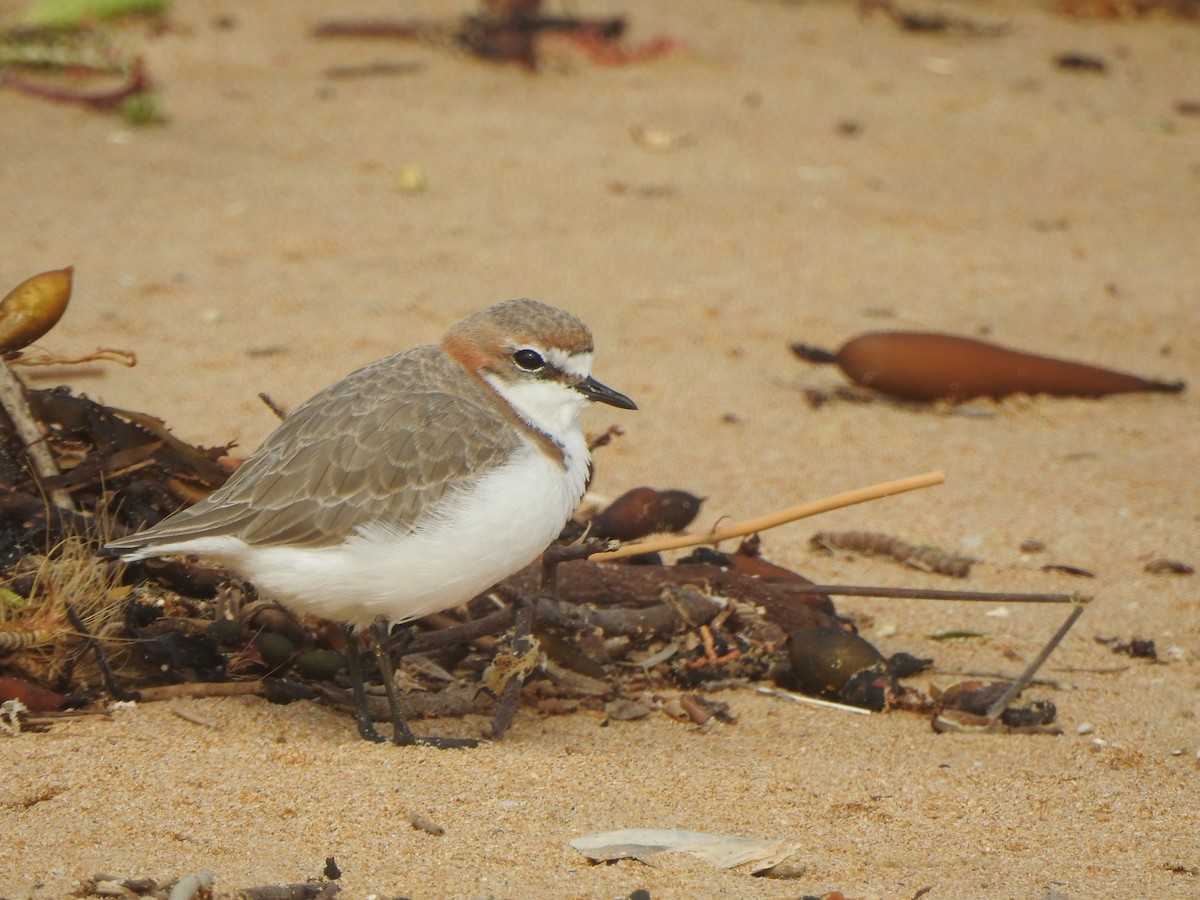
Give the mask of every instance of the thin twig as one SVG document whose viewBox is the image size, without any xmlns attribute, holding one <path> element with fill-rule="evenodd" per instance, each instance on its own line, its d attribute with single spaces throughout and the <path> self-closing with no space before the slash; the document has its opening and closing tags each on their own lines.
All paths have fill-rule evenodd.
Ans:
<svg viewBox="0 0 1200 900">
<path fill-rule="evenodd" d="M 217 723 L 196 714 L 172 705 L 168 708 L 170 712 L 185 721 L 207 728 L 211 730 L 217 728 Z"/>
<path fill-rule="evenodd" d="M 6 363 L 0 360 L 0 403 L 7 414 L 17 435 L 25 445 L 29 460 L 35 474 L 40 481 L 45 482 L 59 477 L 61 473 L 45 441 L 45 437 L 30 409 L 23 385 Z M 74 511 L 74 504 L 68 491 L 60 487 L 48 487 L 47 492 L 54 505 L 60 509 Z"/>
<path fill-rule="evenodd" d="M 1033 678 L 1037 671 L 1065 636 L 1084 610 L 1084 605 L 1076 605 L 1064 622 L 1039 653 L 1019 676 L 1000 697 L 998 697 L 988 709 L 986 715 L 988 728 L 993 726 L 1007 707 L 1009 703 L 1025 689 Z"/>
<path fill-rule="evenodd" d="M 281 421 L 287 418 L 287 413 L 270 395 L 265 392 L 259 392 L 258 397 Z"/>
<path fill-rule="evenodd" d="M 939 666 L 938 673 L 942 675 L 966 678 L 984 678 L 997 681 L 1012 682 L 1016 676 L 1007 673 L 970 669 L 966 670 L 952 669 L 942 669 Z M 1062 691 L 1071 691 L 1075 688 L 1069 683 L 1047 678 L 1035 678 L 1030 680 L 1029 684 L 1046 687 Z M 1067 671 L 1063 669 L 1055 669 L 1055 671 Z"/>
<path fill-rule="evenodd" d="M 93 352 L 79 356 L 69 357 L 57 356 L 46 351 L 39 350 L 31 352 L 23 351 L 22 355 L 9 361 L 9 365 L 27 367 L 73 366 L 96 362 L 113 362 L 128 368 L 136 367 L 137 361 L 136 354 L 132 351 L 115 348 L 99 348 Z"/>
<path fill-rule="evenodd" d="M 25 94 L 57 102 L 78 104 L 98 109 L 110 109 L 119 107 L 122 102 L 135 95 L 149 90 L 151 84 L 143 61 L 139 56 L 134 61 L 124 81 L 117 87 L 90 92 L 28 80 L 8 70 L 0 71 L 0 85 L 5 85 Z"/>
<path fill-rule="evenodd" d="M 904 599 L 1036 603 L 1064 603 L 1087 604 L 1093 598 L 1080 594 L 965 591 L 865 586 L 802 584 L 787 582 L 770 582 L 773 588 L 789 593 L 839 595 Z"/>
<path fill-rule="evenodd" d="M 756 533 L 803 518 L 892 495 L 941 484 L 945 479 L 944 472 L 936 471 L 850 491 L 791 507 L 701 534 L 674 536 L 627 544 L 614 551 L 591 555 L 591 560 L 599 562 L 610 561 L 644 553 L 650 553 L 676 549 L 703 544 L 716 544 L 723 541 Z"/>
<path fill-rule="evenodd" d="M 840 711 L 866 715 L 872 715 L 872 710 L 835 702 L 784 691 L 780 691 L 760 686 L 755 688 L 755 692 L 764 695 L 796 702 Z"/>
</svg>

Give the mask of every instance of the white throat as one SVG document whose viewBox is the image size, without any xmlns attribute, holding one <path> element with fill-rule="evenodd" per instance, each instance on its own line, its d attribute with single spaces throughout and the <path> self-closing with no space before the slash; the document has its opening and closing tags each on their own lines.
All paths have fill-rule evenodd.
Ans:
<svg viewBox="0 0 1200 900">
<path fill-rule="evenodd" d="M 488 372 L 482 376 L 516 412 L 525 423 L 546 435 L 560 447 L 575 449 L 572 445 L 581 434 L 580 415 L 589 402 L 583 394 L 560 381 L 536 378 L 509 380 Z"/>
</svg>

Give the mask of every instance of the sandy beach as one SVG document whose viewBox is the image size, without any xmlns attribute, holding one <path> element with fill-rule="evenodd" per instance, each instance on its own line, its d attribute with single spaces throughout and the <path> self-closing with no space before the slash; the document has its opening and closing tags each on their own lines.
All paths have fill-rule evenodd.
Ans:
<svg viewBox="0 0 1200 900">
<path fill-rule="evenodd" d="M 620 424 L 625 436 L 596 452 L 596 491 L 610 498 L 638 484 L 687 489 L 707 498 L 697 529 L 910 474 L 944 470 L 945 484 L 768 531 L 763 553 L 820 583 L 1083 593 L 1094 599 L 1026 696 L 1054 702 L 1063 735 L 934 734 L 926 717 L 900 712 L 862 716 L 804 707 L 742 689 L 721 694 L 738 721 L 701 730 L 657 714 L 632 723 L 521 710 L 507 739 L 468 752 L 366 745 L 348 717 L 309 702 L 277 707 L 255 697 L 177 701 L 208 728 L 153 702 L 0 740 L 0 898 L 61 898 L 97 872 L 164 881 L 208 868 L 219 892 L 317 877 L 333 855 L 346 897 L 505 898 L 789 898 L 838 890 L 851 897 L 1011 898 L 1192 897 L 1200 893 L 1200 580 L 1143 570 L 1156 557 L 1200 566 L 1200 114 L 1200 27 L 1161 15 L 1129 20 L 1074 19 L 1032 2 L 914 5 L 1008 30 L 995 37 L 913 33 L 849 3 L 745 0 L 578 1 L 573 14 L 629 16 L 629 43 L 669 35 L 683 50 L 625 66 L 601 66 L 558 44 L 537 75 L 415 42 L 311 38 L 322 18 L 450 17 L 469 10 L 466 0 L 324 4 L 176 0 L 163 28 L 120 26 L 114 40 L 145 58 L 168 120 L 139 129 L 114 116 L 0 92 L 0 194 L 7 217 L 0 271 L 5 290 L 32 273 L 73 264 L 76 290 L 66 317 L 40 345 L 69 356 L 108 346 L 134 350 L 139 364 L 38 371 L 32 385 L 66 384 L 104 403 L 159 415 L 185 440 L 250 452 L 277 422 L 258 392 L 288 408 L 365 362 L 437 338 L 463 315 L 506 297 L 531 296 L 578 312 L 596 334 L 596 377 L 636 399 L 639 412 L 591 411 L 589 432 Z M 835 349 L 858 333 L 890 329 L 946 331 L 1191 385 L 1186 392 L 1086 399 L 1019 397 L 958 407 L 836 400 L 814 409 L 806 393 L 847 384 L 838 370 L 798 361 L 789 341 Z M 1064 607 L 838 598 L 837 605 L 877 647 L 936 659 L 913 687 L 947 686 L 971 670 L 1016 675 L 1063 621 Z M 796 879 L 755 878 L 688 858 L 592 865 L 568 843 L 589 831 L 672 827 L 799 843 Z M 808 544 L 815 530 L 878 530 L 980 559 L 963 582 L 868 557 L 816 553 Z M 1116 655 L 1096 637 L 1153 639 L 1158 661 Z M 416 722 L 421 731 L 478 736 L 482 721 Z M 391 75 L 335 77 L 329 67 L 391 64 Z M 1056 65 L 1064 52 L 1101 59 L 1101 72 Z M 411 827 L 416 812 L 446 829 L 439 837 Z M 930 640 L 947 628 L 983 633 L 978 639 Z M 1047 563 L 1088 570 L 1090 579 L 1043 568 Z"/>
</svg>

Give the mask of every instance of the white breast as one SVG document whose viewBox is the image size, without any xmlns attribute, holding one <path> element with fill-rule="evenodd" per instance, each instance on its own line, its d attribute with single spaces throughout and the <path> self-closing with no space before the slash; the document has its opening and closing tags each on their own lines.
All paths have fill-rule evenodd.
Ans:
<svg viewBox="0 0 1200 900">
<path fill-rule="evenodd" d="M 326 548 L 253 547 L 233 537 L 195 541 L 189 550 L 223 558 L 260 588 L 299 611 L 365 626 L 381 615 L 394 622 L 402 622 L 448 608 L 465 601 L 528 564 L 555 539 L 584 492 L 589 455 L 578 429 L 566 442 L 566 469 L 530 444 L 508 463 L 485 475 L 473 488 L 452 494 L 416 532 L 403 536 L 382 526 L 369 526 L 340 545 Z"/>
</svg>

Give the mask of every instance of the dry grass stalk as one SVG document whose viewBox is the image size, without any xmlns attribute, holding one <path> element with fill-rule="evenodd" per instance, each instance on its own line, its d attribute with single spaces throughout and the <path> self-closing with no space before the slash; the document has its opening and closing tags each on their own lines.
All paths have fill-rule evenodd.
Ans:
<svg viewBox="0 0 1200 900">
<path fill-rule="evenodd" d="M 115 623 L 121 623 L 128 590 L 120 587 L 113 569 L 96 561 L 93 542 L 78 535 L 66 539 L 43 556 L 34 557 L 37 566 L 29 596 L 23 604 L 18 604 L 19 595 L 12 593 L 0 600 L 0 649 L 7 652 L 17 667 L 40 680 L 51 680 L 62 671 L 77 650 L 79 636 L 70 623 L 68 609 L 72 608 L 92 634 L 104 634 Z"/>
<path fill-rule="evenodd" d="M 946 480 L 943 472 L 935 471 L 854 490 L 791 507 L 701 534 L 673 536 L 626 544 L 616 550 L 592 555 L 590 559 L 596 562 L 610 561 L 635 555 L 683 548 L 703 544 L 717 544 L 723 541 L 757 533 L 804 518 L 853 505 L 939 484 Z"/>
</svg>

